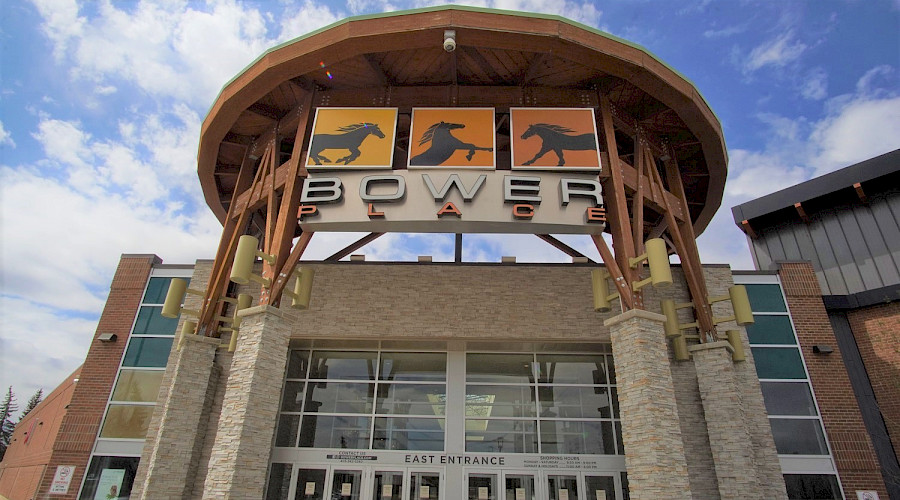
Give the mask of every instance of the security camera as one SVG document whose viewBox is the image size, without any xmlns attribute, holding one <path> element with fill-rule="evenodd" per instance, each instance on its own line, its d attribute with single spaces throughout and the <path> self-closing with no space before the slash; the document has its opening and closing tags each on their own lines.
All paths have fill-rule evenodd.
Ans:
<svg viewBox="0 0 900 500">
<path fill-rule="evenodd" d="M 456 34 L 455 30 L 445 30 L 444 37 L 443 47 L 445 51 L 449 53 L 452 52 L 456 49 L 456 42 L 455 38 Z"/>
</svg>

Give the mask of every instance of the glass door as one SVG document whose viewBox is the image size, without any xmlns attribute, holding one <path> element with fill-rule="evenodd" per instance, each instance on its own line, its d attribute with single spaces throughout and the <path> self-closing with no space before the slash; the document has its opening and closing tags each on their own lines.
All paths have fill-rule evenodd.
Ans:
<svg viewBox="0 0 900 500">
<path fill-rule="evenodd" d="M 371 500 L 402 500 L 404 479 L 404 473 L 401 471 L 376 471 L 374 474 Z"/>
<path fill-rule="evenodd" d="M 294 500 L 325 500 L 326 473 L 327 471 L 323 469 L 299 469 L 297 473 L 297 477 L 295 485 L 295 491 Z"/>
<path fill-rule="evenodd" d="M 574 474 L 570 475 L 548 475 L 547 478 L 548 491 L 550 500 L 579 500 L 578 480 L 578 476 Z"/>
<path fill-rule="evenodd" d="M 496 474 L 474 473 L 468 473 L 468 500 L 498 500 L 498 478 Z"/>
<path fill-rule="evenodd" d="M 586 500 L 617 500 L 617 496 L 615 492 L 615 481 L 613 476 L 607 476 L 585 475 L 585 494 Z"/>
<path fill-rule="evenodd" d="M 361 470 L 340 470 L 334 469 L 332 479 L 331 500 L 360 500 L 363 475 Z"/>
<path fill-rule="evenodd" d="M 440 474 L 436 472 L 428 472 L 410 471 L 409 496 L 408 500 L 440 500 Z"/>
<path fill-rule="evenodd" d="M 534 476 L 530 474 L 510 473 L 505 473 L 503 478 L 504 484 L 504 489 L 503 500 L 536 500 L 535 481 Z"/>
</svg>

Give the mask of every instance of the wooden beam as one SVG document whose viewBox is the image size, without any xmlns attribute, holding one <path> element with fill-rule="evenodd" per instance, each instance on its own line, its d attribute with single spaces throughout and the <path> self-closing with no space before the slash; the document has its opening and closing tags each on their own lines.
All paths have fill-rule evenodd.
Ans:
<svg viewBox="0 0 900 500">
<path fill-rule="evenodd" d="M 536 236 L 566 254 L 572 257 L 582 257 L 588 259 L 589 262 L 596 262 L 592 259 L 591 259 L 575 249 L 556 238 L 548 234 L 536 234 Z"/>
<path fill-rule="evenodd" d="M 292 270 L 290 273 L 279 273 L 275 278 L 272 284 L 270 291 L 271 296 L 280 298 L 284 290 L 288 280 L 293 273 L 293 270 L 307 247 L 314 233 L 312 232 L 303 232 L 300 236 L 297 242 L 286 259 L 283 268 Z"/>
<path fill-rule="evenodd" d="M 623 312 L 634 308 L 634 300 L 631 283 L 623 274 L 616 260 L 602 236 L 598 234 L 596 235 L 590 235 L 610 275 L 613 279 L 615 289 L 620 294 L 620 298 L 623 303 Z"/>
<path fill-rule="evenodd" d="M 371 242 L 385 234 L 386 233 L 373 232 L 359 239 L 353 243 L 347 246 L 325 259 L 325 261 L 337 261 Z"/>
<path fill-rule="evenodd" d="M 750 224 L 748 220 L 743 220 L 739 226 L 740 229 L 752 239 L 757 239 L 757 235 Z"/>
<path fill-rule="evenodd" d="M 853 187 L 858 197 L 862 203 L 867 204 L 868 202 L 867 197 L 861 185 L 862 184 L 858 182 L 853 184 Z"/>
<path fill-rule="evenodd" d="M 387 73 L 381 65 L 372 54 L 364 54 L 363 57 L 374 75 L 378 79 L 382 86 L 393 86 L 397 84 L 393 77 Z"/>
<path fill-rule="evenodd" d="M 620 293 L 627 296 L 625 303 L 628 308 L 633 308 L 634 304 L 632 297 L 631 283 L 635 280 L 628 260 L 636 255 L 629 223 L 629 218 L 624 185 L 623 172 L 614 166 L 609 169 L 609 175 L 605 180 L 601 179 L 601 184 L 603 188 L 604 201 L 607 211 L 609 228 L 612 235 L 616 261 L 627 286 L 620 289 Z M 599 96 L 600 102 L 600 127 L 603 131 L 607 151 L 611 159 L 617 157 L 617 148 L 610 104 L 607 96 Z M 604 256 L 605 263 L 608 257 Z"/>
<path fill-rule="evenodd" d="M 282 115 L 282 112 L 276 108 L 258 103 L 251 104 L 247 109 L 247 111 L 259 116 L 275 122 L 279 121 Z"/>
<path fill-rule="evenodd" d="M 802 205 L 802 203 L 798 202 L 794 203 L 794 207 L 803 222 L 809 224 L 810 220 Z"/>
<path fill-rule="evenodd" d="M 535 58 L 529 65 L 523 73 L 518 84 L 520 86 L 525 86 L 533 79 L 536 72 L 544 62 L 549 55 L 546 53 L 539 53 Z"/>
</svg>

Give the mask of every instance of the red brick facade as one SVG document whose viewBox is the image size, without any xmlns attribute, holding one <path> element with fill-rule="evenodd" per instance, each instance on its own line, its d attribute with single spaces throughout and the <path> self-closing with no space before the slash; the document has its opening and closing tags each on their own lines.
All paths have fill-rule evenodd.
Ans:
<svg viewBox="0 0 900 500">
<path fill-rule="evenodd" d="M 800 344 L 804 354 L 810 379 L 817 399 L 846 499 L 856 499 L 856 490 L 876 490 L 883 499 L 888 498 L 873 446 L 864 424 L 821 294 L 820 288 L 812 264 L 804 262 L 780 263 L 779 273 Z M 813 354 L 812 345 L 827 345 L 835 350 L 830 354 Z"/>
<path fill-rule="evenodd" d="M 155 255 L 122 255 L 110 288 L 110 292 L 91 344 L 66 414 L 63 418 L 49 462 L 41 480 L 38 498 L 46 496 L 53 480 L 56 469 L 61 465 L 75 465 L 76 469 L 67 495 L 52 495 L 53 499 L 72 500 L 76 498 L 87 467 L 89 458 L 133 323 L 138 308 L 153 265 L 161 262 Z M 117 342 L 100 342 L 95 340 L 100 333 L 112 333 L 117 335 Z"/>
<path fill-rule="evenodd" d="M 883 416 L 895 454 L 900 455 L 900 301 L 888 304 L 873 306 L 847 312 L 847 317 L 854 335 L 876 399 Z"/>
</svg>

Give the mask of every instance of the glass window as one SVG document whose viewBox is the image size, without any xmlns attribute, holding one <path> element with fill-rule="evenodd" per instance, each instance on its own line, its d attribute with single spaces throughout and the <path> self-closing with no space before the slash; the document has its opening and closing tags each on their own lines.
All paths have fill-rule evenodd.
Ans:
<svg viewBox="0 0 900 500">
<path fill-rule="evenodd" d="M 297 414 L 282 414 L 279 419 L 275 439 L 275 446 L 286 447 L 293 447 L 297 446 L 297 438 L 301 416 Z"/>
<path fill-rule="evenodd" d="M 151 338 L 153 337 L 139 338 L 131 338 L 123 360 L 123 366 L 130 367 L 165 367 L 167 363 L 173 340 L 172 338 Z"/>
<path fill-rule="evenodd" d="M 376 449 L 433 451 L 444 451 L 444 419 L 410 418 L 396 417 L 394 418 L 375 418 L 375 424 L 373 448 Z"/>
<path fill-rule="evenodd" d="M 178 324 L 178 318 L 166 318 L 161 315 L 162 307 L 152 306 L 142 306 L 139 311 L 133 331 L 135 335 L 174 335 Z"/>
<path fill-rule="evenodd" d="M 774 347 L 768 348 L 759 347 L 757 348 L 751 348 L 755 363 L 759 379 L 802 379 L 806 378 L 806 372 L 798 349 L 793 347 L 787 348 L 778 348 Z"/>
<path fill-rule="evenodd" d="M 291 472 L 292 468 L 291 464 L 279 463 L 274 463 L 270 465 L 270 470 L 265 500 L 287 500 L 290 486 Z"/>
<path fill-rule="evenodd" d="M 312 359 L 309 379 L 375 380 L 375 366 L 377 353 L 372 352 L 314 351 Z"/>
<path fill-rule="evenodd" d="M 787 312 L 783 298 L 780 285 L 774 284 L 745 284 L 752 310 L 755 312 Z"/>
<path fill-rule="evenodd" d="M 377 402 L 376 413 L 382 414 L 439 416 L 445 414 L 446 398 L 446 386 L 442 384 L 379 384 Z"/>
<path fill-rule="evenodd" d="M 304 390 L 305 382 L 286 381 L 285 384 L 284 393 L 282 399 L 281 411 L 298 412 L 302 410 L 302 406 L 304 394 Z"/>
<path fill-rule="evenodd" d="M 805 500 L 809 499 L 820 500 L 840 500 L 842 497 L 836 476 L 823 474 L 785 474 L 784 477 L 788 498 L 792 500 Z"/>
<path fill-rule="evenodd" d="M 797 344 L 789 317 L 786 315 L 754 315 L 754 323 L 746 326 L 750 344 Z"/>
<path fill-rule="evenodd" d="M 408 380 L 427 381 L 446 381 L 446 361 L 447 357 L 445 353 L 394 353 L 386 352 L 381 355 L 379 375 L 379 380 L 398 381 Z"/>
<path fill-rule="evenodd" d="M 163 370 L 138 370 L 124 369 L 120 371 L 119 377 L 112 395 L 112 401 L 151 402 L 155 402 L 158 396 L 160 383 L 164 374 Z"/>
<path fill-rule="evenodd" d="M 504 386 L 482 385 L 466 385 L 466 417 L 532 417 L 536 415 L 536 404 L 533 386 Z"/>
<path fill-rule="evenodd" d="M 607 387 L 550 386 L 538 388 L 541 410 L 540 417 L 579 418 L 611 418 L 611 406 Z"/>
<path fill-rule="evenodd" d="M 308 384 L 305 408 L 305 412 L 332 413 L 371 413 L 374 397 L 374 384 L 362 383 L 320 382 L 321 383 L 312 382 Z"/>
<path fill-rule="evenodd" d="M 103 438 L 118 438 L 145 439 L 154 408 L 154 406 L 146 405 L 128 405 L 110 404 L 107 413 L 100 435 Z"/>
<path fill-rule="evenodd" d="M 151 277 L 148 283 L 142 303 L 153 304 L 163 304 L 172 278 L 170 277 Z M 186 278 L 180 278 L 186 281 L 190 284 L 190 280 Z"/>
<path fill-rule="evenodd" d="M 291 379 L 306 378 L 309 364 L 309 351 L 305 351 L 291 350 L 289 356 L 287 370 L 287 378 Z"/>
<path fill-rule="evenodd" d="M 467 354 L 466 360 L 467 366 L 466 370 L 467 381 L 472 382 L 519 383 L 534 383 L 534 377 L 532 370 L 533 356 L 528 354 Z"/>
<path fill-rule="evenodd" d="M 479 420 L 467 419 L 466 424 L 466 452 L 504 453 L 538 453 L 536 426 L 533 420 Z"/>
<path fill-rule="evenodd" d="M 370 417 L 354 416 L 323 416 L 312 414 L 303 415 L 301 427 L 299 447 L 359 449 L 369 449 Z"/>
<path fill-rule="evenodd" d="M 761 382 L 761 387 L 768 415 L 786 415 L 813 416 L 817 415 L 813 397 L 806 382 Z"/>
<path fill-rule="evenodd" d="M 136 472 L 139 462 L 139 457 L 94 456 L 91 461 L 84 482 L 80 497 L 81 500 L 93 500 L 97 498 L 126 498 L 130 496 Z"/>
<path fill-rule="evenodd" d="M 612 427 L 612 422 L 603 421 L 541 420 L 540 425 L 541 453 L 573 454 L 616 454 L 615 443 Z"/>
<path fill-rule="evenodd" d="M 820 422 L 816 419 L 788 419 L 770 418 L 770 422 L 774 439 L 778 453 L 788 455 L 827 455 L 828 452 Z"/>
<path fill-rule="evenodd" d="M 540 383 L 592 384 L 605 384 L 607 379 L 605 371 L 605 360 L 603 355 L 536 355 Z"/>
</svg>

